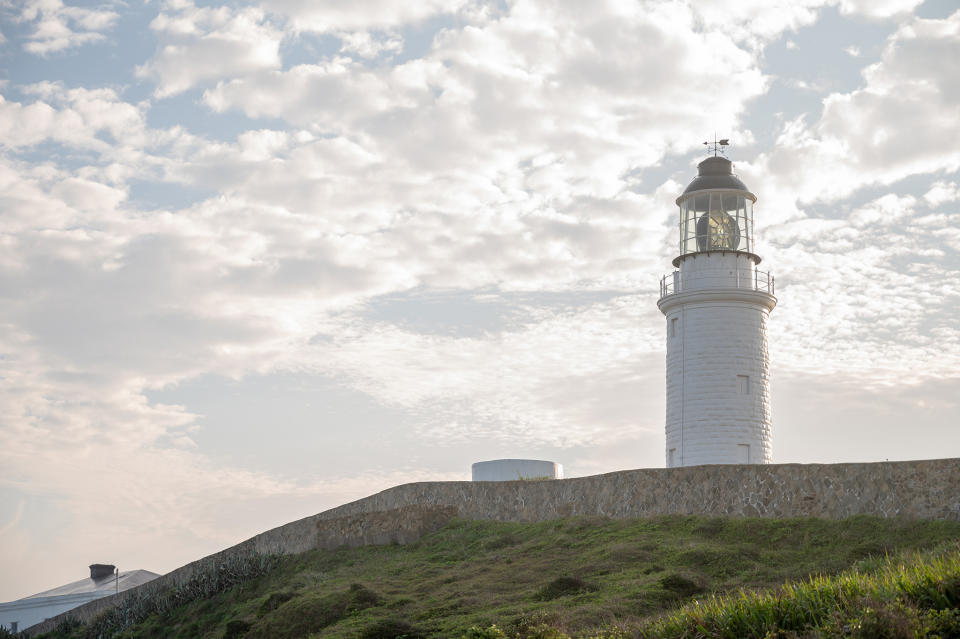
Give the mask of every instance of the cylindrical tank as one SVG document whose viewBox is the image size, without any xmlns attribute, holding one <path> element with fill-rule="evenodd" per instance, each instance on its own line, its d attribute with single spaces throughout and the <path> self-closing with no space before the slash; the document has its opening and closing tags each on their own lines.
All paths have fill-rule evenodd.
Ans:
<svg viewBox="0 0 960 639">
<path fill-rule="evenodd" d="M 500 481 L 523 480 L 552 479 L 563 479 L 562 465 L 551 461 L 520 459 L 499 459 L 472 463 L 472 481 Z"/>
</svg>

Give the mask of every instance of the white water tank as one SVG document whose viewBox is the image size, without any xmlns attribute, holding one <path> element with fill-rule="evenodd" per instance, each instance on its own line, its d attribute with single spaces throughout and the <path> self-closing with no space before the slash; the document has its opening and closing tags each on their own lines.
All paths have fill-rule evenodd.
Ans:
<svg viewBox="0 0 960 639">
<path fill-rule="evenodd" d="M 520 459 L 500 459 L 480 462 L 472 464 L 472 481 L 500 481 L 523 480 L 552 479 L 563 479 L 562 465 L 551 461 Z"/>
</svg>

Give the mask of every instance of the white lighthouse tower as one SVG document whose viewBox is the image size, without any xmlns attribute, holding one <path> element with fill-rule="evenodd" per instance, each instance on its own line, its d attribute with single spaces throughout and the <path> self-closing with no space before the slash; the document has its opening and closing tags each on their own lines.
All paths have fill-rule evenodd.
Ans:
<svg viewBox="0 0 960 639">
<path fill-rule="evenodd" d="M 707 464 L 768 463 L 772 461 L 767 339 L 766 330 L 768 316 L 776 304 L 773 276 L 756 268 L 762 259 L 755 253 L 753 211 L 756 198 L 733 172 L 733 165 L 727 158 L 716 155 L 716 145 L 713 154 L 698 165 L 698 174 L 676 201 L 680 214 L 679 256 L 672 261 L 676 270 L 662 279 L 658 308 L 666 315 L 667 343 L 666 390 L 666 467 Z"/>
</svg>

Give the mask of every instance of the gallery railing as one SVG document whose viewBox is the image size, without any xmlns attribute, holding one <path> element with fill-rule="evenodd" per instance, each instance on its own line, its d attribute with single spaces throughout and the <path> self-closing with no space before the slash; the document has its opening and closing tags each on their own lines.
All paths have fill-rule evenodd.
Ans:
<svg viewBox="0 0 960 639">
<path fill-rule="evenodd" d="M 756 270 L 746 271 L 738 270 L 730 274 L 712 276 L 708 275 L 694 274 L 683 278 L 679 270 L 664 276 L 660 283 L 660 298 L 677 293 L 692 290 L 698 290 L 718 288 L 729 288 L 744 289 L 765 292 L 771 295 L 775 294 L 775 277 L 768 272 Z"/>
</svg>

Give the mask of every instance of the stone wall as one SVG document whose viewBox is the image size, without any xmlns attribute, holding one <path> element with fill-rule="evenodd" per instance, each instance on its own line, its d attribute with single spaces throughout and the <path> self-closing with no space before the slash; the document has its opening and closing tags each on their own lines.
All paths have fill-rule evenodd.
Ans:
<svg viewBox="0 0 960 639">
<path fill-rule="evenodd" d="M 848 464 L 716 465 L 663 469 L 630 470 L 594 476 L 551 481 L 474 482 L 426 482 L 401 485 L 319 514 L 324 519 L 393 509 L 412 504 L 455 507 L 460 518 L 510 521 L 539 521 L 576 516 L 598 516 L 616 518 L 638 518 L 669 514 L 745 517 L 788 517 L 811 516 L 836 519 L 859 514 L 917 519 L 960 519 L 960 459 Z"/>
<path fill-rule="evenodd" d="M 454 516 L 468 519 L 531 522 L 581 516 L 595 516 L 626 519 L 671 514 L 692 514 L 710 516 L 786 518 L 808 516 L 837 519 L 862 514 L 893 518 L 960 520 L 960 459 L 856 464 L 723 465 L 623 471 L 588 477 L 546 481 L 475 482 L 426 482 L 401 485 L 318 514 L 272 529 L 230 548 L 187 565 L 142 586 L 85 605 L 29 629 L 27 635 L 52 629 L 68 615 L 86 623 L 125 597 L 146 597 L 183 583 L 204 571 L 242 558 L 300 553 L 317 548 L 412 542 L 441 527 Z"/>
<path fill-rule="evenodd" d="M 370 545 L 403 544 L 413 543 L 424 535 L 439 529 L 457 515 L 457 509 L 452 506 L 438 506 L 406 505 L 399 508 L 383 511 L 370 512 L 316 521 L 316 547 L 322 549 L 333 549 L 343 546 L 356 547 Z"/>
</svg>

